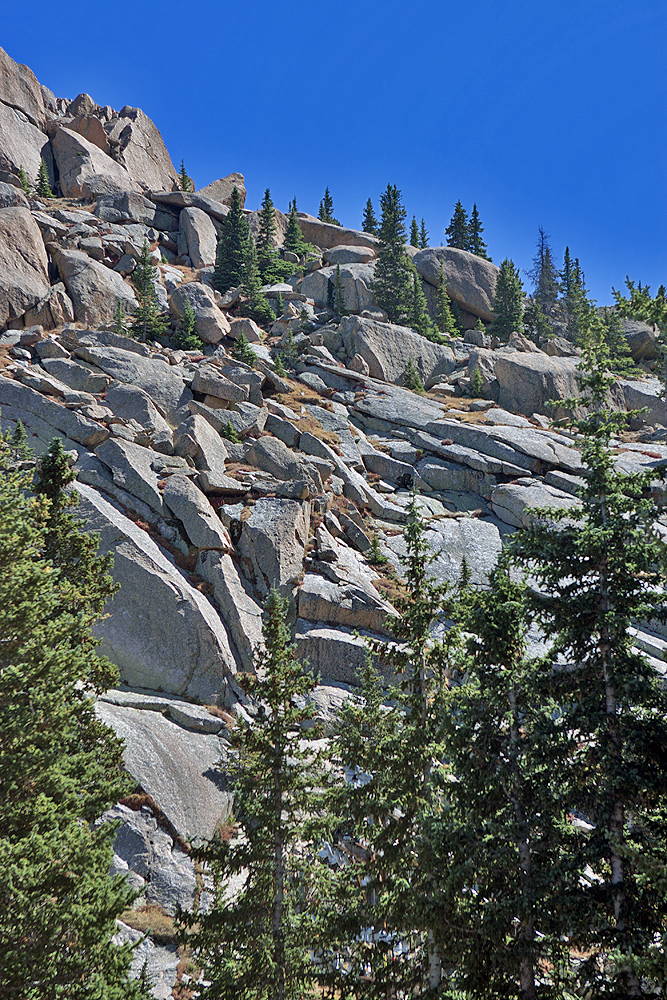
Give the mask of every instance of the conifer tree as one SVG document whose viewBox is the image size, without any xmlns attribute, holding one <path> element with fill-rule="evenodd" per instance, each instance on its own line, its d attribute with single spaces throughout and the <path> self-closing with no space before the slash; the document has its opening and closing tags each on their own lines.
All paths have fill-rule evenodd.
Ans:
<svg viewBox="0 0 667 1000">
<path fill-rule="evenodd" d="M 260 324 L 266 324 L 271 323 L 275 320 L 275 316 L 262 290 L 262 281 L 258 266 L 257 253 L 253 236 L 249 234 L 248 236 L 243 284 L 244 293 L 248 296 L 248 301 L 241 308 L 242 314 L 250 317 Z"/>
<path fill-rule="evenodd" d="M 160 309 L 155 289 L 155 283 L 158 279 L 159 272 L 151 257 L 149 242 L 145 238 L 137 260 L 137 265 L 132 274 L 132 279 L 135 289 L 137 300 L 137 308 L 133 317 L 132 331 L 142 342 L 162 336 L 165 331 L 165 322 L 160 313 Z"/>
<path fill-rule="evenodd" d="M 491 259 L 487 253 L 487 247 L 482 238 L 483 227 L 480 220 L 476 204 L 474 203 L 468 226 L 468 244 L 466 248 L 472 253 L 487 260 Z"/>
<path fill-rule="evenodd" d="M 70 524 L 60 498 L 59 473 L 42 472 L 53 483 L 37 497 L 30 490 L 30 474 L 12 471 L 5 445 L 0 440 L 0 794 L 2 798 L 0 829 L 0 986 L 1 996 L 35 998 L 65 997 L 81 1000 L 96 996 L 119 1000 L 143 996 L 141 986 L 128 980 L 131 947 L 111 944 L 117 919 L 134 898 L 124 882 L 109 876 L 115 831 L 112 824 L 92 825 L 128 789 L 122 774 L 121 742 L 95 718 L 91 686 L 114 684 L 114 669 L 95 655 L 90 629 L 99 617 L 100 601 L 114 589 L 105 583 L 107 563 L 95 564 L 95 540 Z M 53 461 L 60 469 L 60 460 L 52 448 Z"/>
<path fill-rule="evenodd" d="M 412 296 L 410 316 L 410 324 L 411 328 L 421 335 L 429 339 L 433 339 L 436 335 L 432 322 L 430 318 L 421 279 L 413 265 L 412 270 Z"/>
<path fill-rule="evenodd" d="M 283 246 L 285 250 L 295 253 L 297 256 L 302 257 L 311 249 L 310 245 L 304 239 L 298 221 L 296 196 L 290 204 L 288 227 L 285 236 Z"/>
<path fill-rule="evenodd" d="M 234 756 L 225 766 L 234 795 L 234 820 L 243 836 L 213 840 L 194 851 L 196 859 L 207 864 L 215 886 L 215 900 L 209 913 L 180 913 L 181 924 L 195 931 L 186 939 L 210 986 L 197 986 L 201 1000 L 303 1000 L 311 995 L 310 984 L 318 973 L 309 951 L 317 943 L 316 910 L 321 901 L 314 890 L 327 872 L 314 858 L 324 832 L 321 803 L 316 789 L 325 787 L 322 752 L 303 745 L 304 727 L 311 724 L 316 710 L 309 697 L 316 684 L 312 676 L 295 657 L 295 647 L 290 640 L 287 602 L 273 589 L 266 600 L 264 625 L 265 651 L 257 654 L 256 675 L 245 674 L 242 683 L 259 708 L 251 725 L 240 719 L 231 734 Z M 238 893 L 229 892 L 227 881 L 232 877 L 244 877 Z M 311 739 L 318 736 L 317 728 L 307 731 Z"/>
<path fill-rule="evenodd" d="M 402 203 L 399 189 L 389 184 L 386 190 L 380 197 L 382 219 L 379 231 L 380 245 L 378 251 L 373 289 L 379 306 L 386 312 L 390 322 L 399 323 L 408 321 L 412 311 L 413 282 L 411 262 L 405 253 L 405 223 L 406 213 Z"/>
<path fill-rule="evenodd" d="M 333 215 L 333 201 L 328 186 L 325 190 L 324 196 L 319 205 L 318 218 L 323 222 L 340 226 L 341 224 Z"/>
<path fill-rule="evenodd" d="M 559 282 L 563 297 L 567 327 L 567 335 L 577 346 L 584 347 L 583 332 L 588 329 L 592 304 L 588 298 L 583 276 L 578 259 L 572 259 L 568 246 L 565 248 L 563 268 L 559 275 Z"/>
<path fill-rule="evenodd" d="M 194 190 L 194 186 L 192 180 L 188 175 L 184 165 L 184 160 L 182 159 L 179 172 L 179 186 L 181 191 L 186 192 L 190 192 Z"/>
<path fill-rule="evenodd" d="M 339 320 L 344 316 L 348 314 L 345 305 L 345 297 L 340 267 L 337 263 L 334 284 L 333 309 L 335 317 Z"/>
<path fill-rule="evenodd" d="M 422 216 L 419 234 L 419 245 L 420 249 L 424 249 L 428 248 L 429 244 L 429 235 L 425 225 L 425 221 Z"/>
<path fill-rule="evenodd" d="M 443 334 L 453 337 L 458 335 L 458 328 L 450 306 L 450 298 L 447 291 L 445 274 L 444 269 L 444 262 L 441 261 L 440 273 L 436 293 L 436 325 L 438 330 Z"/>
<path fill-rule="evenodd" d="M 189 299 L 185 299 L 184 308 L 184 314 L 174 337 L 174 341 L 177 348 L 185 351 L 200 350 L 203 345 L 202 341 L 196 333 L 196 317 Z"/>
<path fill-rule="evenodd" d="M 26 195 L 30 195 L 32 190 L 32 186 L 24 168 L 21 164 L 18 171 L 18 178 L 22 189 Z"/>
<path fill-rule="evenodd" d="M 560 289 L 559 273 L 553 260 L 553 255 L 548 236 L 541 225 L 539 226 L 535 257 L 533 259 L 533 265 L 528 274 L 534 284 L 532 308 L 529 316 L 530 324 L 534 329 L 539 339 L 547 339 L 554 336 L 554 322 L 556 315 L 556 305 Z"/>
<path fill-rule="evenodd" d="M 241 198 L 238 189 L 234 186 L 231 197 L 230 210 L 222 225 L 217 244 L 215 269 L 213 276 L 214 287 L 223 294 L 233 287 L 237 287 L 243 283 L 246 272 L 246 264 L 248 253 L 249 227 L 241 205 Z"/>
<path fill-rule="evenodd" d="M 575 909 L 570 914 L 569 945 L 579 953 L 573 968 L 577 995 L 628 997 L 663 993 L 667 982 L 662 946 L 667 895 L 664 873 L 667 862 L 667 695 L 653 666 L 634 647 L 629 625 L 653 618 L 665 621 L 665 546 L 653 527 L 657 510 L 649 488 L 656 471 L 631 475 L 617 473 L 609 446 L 629 417 L 609 408 L 609 356 L 599 318 L 593 315 L 586 340 L 588 349 L 580 368 L 583 396 L 570 404 L 586 408 L 585 415 L 570 424 L 582 439 L 582 459 L 587 473 L 580 494 L 581 508 L 574 519 L 552 511 L 513 541 L 513 554 L 540 590 L 536 602 L 543 626 L 552 638 L 550 686 L 563 731 L 575 735 L 577 745 L 563 769 L 556 768 L 553 778 L 569 801 L 569 807 L 589 823 L 588 832 L 579 834 L 582 868 Z"/>
<path fill-rule="evenodd" d="M 413 214 L 410 230 L 410 245 L 414 247 L 419 248 L 419 230 L 416 218 Z"/>
<path fill-rule="evenodd" d="M 121 299 L 118 299 L 114 313 L 113 332 L 120 336 L 127 336 L 128 330 L 127 319 L 125 315 L 123 304 Z"/>
<path fill-rule="evenodd" d="M 47 166 L 45 160 L 41 158 L 35 189 L 36 195 L 41 198 L 52 199 L 54 195 L 50 185 L 50 180 Z"/>
<path fill-rule="evenodd" d="M 402 380 L 404 387 L 419 394 L 424 394 L 424 386 L 418 369 L 412 357 L 408 359 L 403 373 Z"/>
<path fill-rule="evenodd" d="M 378 225 L 371 199 L 369 198 L 365 206 L 362 224 L 362 230 L 367 233 L 374 235 L 378 235 Z"/>
<path fill-rule="evenodd" d="M 659 332 L 657 340 L 658 354 L 662 361 L 661 377 L 665 394 L 666 408 L 666 415 L 665 419 L 667 424 L 667 299 L 665 285 L 660 285 L 654 298 L 650 293 L 650 286 L 642 286 L 640 282 L 636 283 L 626 276 L 626 285 L 629 295 L 624 295 L 619 291 L 612 289 L 618 310 L 621 316 L 637 319 L 657 327 Z"/>
<path fill-rule="evenodd" d="M 448 246 L 463 250 L 468 250 L 470 237 L 469 232 L 469 225 L 467 213 L 459 199 L 455 205 L 453 214 L 448 227 L 445 231 Z"/>
<path fill-rule="evenodd" d="M 509 258 L 505 258 L 501 263 L 497 279 L 492 306 L 495 318 L 489 330 L 501 340 L 506 342 L 513 332 L 523 333 L 523 297 L 522 284 L 518 269 Z"/>
</svg>

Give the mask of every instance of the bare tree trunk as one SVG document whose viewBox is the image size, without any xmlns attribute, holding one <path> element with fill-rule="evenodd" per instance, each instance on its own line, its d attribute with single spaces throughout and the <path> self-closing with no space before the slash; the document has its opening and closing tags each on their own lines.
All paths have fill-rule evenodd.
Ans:
<svg viewBox="0 0 667 1000">
<path fill-rule="evenodd" d="M 285 949 L 283 919 L 285 873 L 284 868 L 284 849 L 282 823 L 282 790 L 280 778 L 280 765 L 277 761 L 274 767 L 274 780 L 273 784 L 274 800 L 274 900 L 272 926 L 273 948 L 274 961 L 277 972 L 277 981 L 275 985 L 274 996 L 275 1000 L 285 1000 Z"/>
</svg>

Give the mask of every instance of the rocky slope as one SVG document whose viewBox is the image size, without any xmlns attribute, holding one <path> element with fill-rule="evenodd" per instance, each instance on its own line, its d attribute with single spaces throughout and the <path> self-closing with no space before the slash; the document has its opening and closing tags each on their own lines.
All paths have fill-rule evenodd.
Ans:
<svg viewBox="0 0 667 1000">
<path fill-rule="evenodd" d="M 98 702 L 99 716 L 126 740 L 125 763 L 138 785 L 138 796 L 110 813 L 122 822 L 116 841 L 116 864 L 144 894 L 143 903 L 172 915 L 177 904 L 206 903 L 206 890 L 187 853 L 187 841 L 211 836 L 230 808 L 215 765 L 226 754 L 225 730 L 235 714 L 248 712 L 236 675 L 253 668 L 253 652 L 262 643 L 261 608 L 269 588 L 276 585 L 291 602 L 298 651 L 321 677 L 316 702 L 325 722 L 356 683 L 366 638 L 387 635 L 401 573 L 402 530 L 411 487 L 418 486 L 437 578 L 456 581 L 464 556 L 475 583 L 483 585 L 508 534 L 530 521 L 533 507 L 574 507 L 582 469 L 576 439 L 549 428 L 548 403 L 576 395 L 576 352 L 563 343 L 545 353 L 517 334 L 503 347 L 478 328 L 442 347 L 385 321 L 372 296 L 375 238 L 301 215 L 304 236 L 320 249 L 318 260 L 266 294 L 284 310 L 268 332 L 235 315 L 236 292 L 223 297 L 210 286 L 217 232 L 234 185 L 243 186 L 242 175 L 233 174 L 194 194 L 178 191 L 174 169 L 155 126 L 137 109 L 100 108 L 84 94 L 71 103 L 56 98 L 0 50 L 0 414 L 3 432 L 22 422 L 38 455 L 59 435 L 77 472 L 80 517 L 100 538 L 100 550 L 114 554 L 114 577 L 122 584 L 98 630 L 103 652 L 119 665 L 121 685 Z M 157 299 L 176 321 L 190 301 L 204 350 L 186 353 L 158 343 L 144 344 L 110 331 L 118 301 L 131 314 L 136 300 L 129 277 L 145 239 L 159 268 Z M 490 320 L 496 269 L 492 264 L 451 248 L 430 248 L 413 256 L 431 304 L 441 261 L 467 324 Z M 667 443 L 661 443 L 664 408 L 656 379 L 617 381 L 613 404 L 649 408 L 643 426 L 616 447 L 616 464 L 622 470 L 653 468 L 667 459 Z M 178 971 L 174 948 L 145 942 L 138 964 L 146 957 L 157 977 L 155 996 L 169 996 Z M 60 197 L 54 202 L 27 198 L 16 184 L 20 165 L 35 174 L 43 157 Z M 329 309 L 335 266 L 340 265 L 349 316 L 336 324 Z M 636 324 L 628 330 L 636 357 L 651 357 L 653 332 Z M 415 362 L 428 392 L 419 396 L 400 385 L 408 360 Z M 659 663 L 665 641 L 658 635 L 640 630 L 636 641 Z M 252 369 L 231 354 L 242 333 L 257 357 Z M 278 352 L 299 352 L 289 376 L 277 372 Z M 370 561 L 373 537 L 389 560 L 389 571 Z M 469 398 L 474 371 L 481 372 L 484 398 Z"/>
</svg>

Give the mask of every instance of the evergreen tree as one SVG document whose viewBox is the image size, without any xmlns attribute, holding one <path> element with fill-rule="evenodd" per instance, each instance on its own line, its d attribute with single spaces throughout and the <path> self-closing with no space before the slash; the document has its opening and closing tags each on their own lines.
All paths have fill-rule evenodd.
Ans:
<svg viewBox="0 0 667 1000">
<path fill-rule="evenodd" d="M 483 231 L 476 204 L 474 203 L 468 227 L 468 244 L 466 248 L 472 253 L 487 260 L 491 260 L 487 253 L 487 247 L 483 240 L 481 235 Z"/>
<path fill-rule="evenodd" d="M 445 274 L 444 269 L 444 262 L 441 261 L 440 273 L 436 293 L 436 325 L 438 330 L 443 334 L 453 337 L 458 335 L 458 328 L 450 306 L 450 298 L 447 291 Z"/>
<path fill-rule="evenodd" d="M 470 239 L 469 230 L 469 224 L 467 214 L 460 200 L 455 204 L 453 215 L 445 232 L 448 246 L 467 251 Z"/>
<path fill-rule="evenodd" d="M 132 331 L 142 342 L 162 336 L 165 331 L 165 322 L 160 313 L 160 309 L 155 289 L 155 283 L 159 277 L 159 271 L 152 259 L 148 242 L 145 238 L 137 260 L 137 265 L 132 274 L 132 279 L 135 289 L 138 305 L 133 317 Z"/>
<path fill-rule="evenodd" d="M 253 236 L 249 233 L 247 245 L 245 268 L 243 282 L 243 289 L 249 300 L 241 306 L 241 313 L 251 318 L 261 325 L 275 322 L 275 316 L 262 289 L 262 281 L 258 266 L 257 253 Z"/>
<path fill-rule="evenodd" d="M 127 336 L 128 332 L 128 327 L 123 305 L 122 300 L 118 299 L 114 313 L 113 332 L 120 336 Z"/>
<path fill-rule="evenodd" d="M 388 185 L 386 190 L 380 197 L 382 220 L 379 231 L 380 245 L 378 251 L 373 289 L 379 306 L 386 312 L 390 322 L 397 323 L 409 321 L 412 310 L 413 287 L 411 262 L 405 252 L 405 224 L 406 212 L 401 202 L 400 191 L 396 186 Z"/>
<path fill-rule="evenodd" d="M 402 382 L 405 388 L 409 389 L 419 394 L 424 394 L 424 386 L 418 369 L 413 359 L 409 358 L 402 376 Z"/>
<path fill-rule="evenodd" d="M 322 902 L 315 889 L 327 872 L 314 858 L 323 834 L 322 809 L 316 789 L 325 786 L 321 751 L 303 744 L 304 726 L 312 724 L 315 710 L 310 698 L 316 681 L 295 658 L 295 646 L 289 641 L 288 602 L 273 589 L 266 602 L 264 630 L 266 650 L 257 656 L 256 675 L 245 675 L 242 683 L 259 708 L 251 725 L 239 719 L 231 734 L 235 757 L 224 765 L 234 793 L 234 818 L 243 834 L 230 840 L 214 839 L 194 852 L 196 859 L 207 864 L 215 886 L 215 900 L 209 913 L 180 914 L 181 924 L 195 932 L 186 939 L 210 986 L 197 986 L 201 1000 L 304 1000 L 312 995 L 309 987 L 318 972 L 309 952 L 317 944 L 316 909 Z M 226 885 L 230 877 L 242 878 L 241 889 L 232 894 Z M 309 729 L 309 737 L 317 737 L 317 730 Z"/>
<path fill-rule="evenodd" d="M 289 205 L 289 214 L 288 227 L 284 238 L 283 249 L 294 253 L 301 258 L 312 249 L 311 245 L 304 240 L 298 221 L 296 196 Z"/>
<path fill-rule="evenodd" d="M 440 339 L 437 335 L 430 318 L 421 279 L 413 265 L 412 268 L 412 298 L 409 324 L 413 330 L 428 339 Z"/>
<path fill-rule="evenodd" d="M 238 189 L 234 186 L 231 197 L 230 211 L 222 224 L 217 244 L 215 269 L 213 276 L 214 287 L 223 294 L 229 290 L 243 284 L 246 273 L 249 239 L 249 226 L 241 205 L 241 198 Z"/>
<path fill-rule="evenodd" d="M 563 267 L 559 277 L 566 317 L 567 329 L 567 335 L 577 346 L 584 347 L 583 333 L 589 326 L 591 311 L 593 307 L 588 298 L 583 276 L 578 259 L 572 259 L 570 254 L 569 247 L 565 248 Z"/>
<path fill-rule="evenodd" d="M 348 314 L 345 306 L 345 297 L 340 268 L 340 264 L 337 263 L 334 284 L 333 309 L 335 317 L 339 320 L 344 316 Z"/>
<path fill-rule="evenodd" d="M 416 248 L 419 248 L 419 230 L 415 215 L 413 215 L 410 230 L 410 245 Z"/>
<path fill-rule="evenodd" d="M 425 221 L 422 216 L 419 235 L 419 245 L 420 249 L 428 248 L 429 244 L 429 235 L 425 225 Z"/>
<path fill-rule="evenodd" d="M 54 198 L 54 194 L 51 188 L 48 170 L 45 160 L 41 159 L 40 165 L 37 178 L 35 190 L 36 195 L 41 198 L 51 199 Z"/>
<path fill-rule="evenodd" d="M 513 332 L 523 333 L 523 295 L 522 284 L 518 269 L 509 258 L 505 258 L 501 263 L 497 279 L 492 306 L 495 317 L 489 331 L 505 343 Z"/>
<path fill-rule="evenodd" d="M 362 224 L 362 230 L 367 233 L 374 235 L 378 235 L 378 224 L 375 215 L 371 199 L 369 198 L 367 201 L 364 212 Z"/>
<path fill-rule="evenodd" d="M 231 353 L 234 358 L 252 368 L 256 362 L 257 358 L 248 341 L 244 334 L 241 334 L 232 348 Z"/>
<path fill-rule="evenodd" d="M 657 342 L 658 354 L 662 361 L 661 376 L 666 403 L 666 424 L 667 422 L 667 299 L 664 284 L 659 287 L 656 294 L 653 298 L 650 293 L 650 286 L 642 286 L 640 281 L 637 285 L 630 278 L 626 276 L 626 285 L 629 295 L 624 295 L 619 291 L 612 289 L 618 310 L 621 316 L 637 319 L 659 328 Z"/>
<path fill-rule="evenodd" d="M 609 370 L 617 374 L 627 377 L 632 377 L 636 370 L 627 339 L 624 334 L 619 314 L 615 309 L 605 307 L 600 310 L 600 317 L 602 325 L 602 336 L 609 355 Z"/>
<path fill-rule="evenodd" d="M 203 347 L 203 343 L 196 333 L 196 317 L 189 299 L 185 299 L 184 314 L 177 331 L 174 336 L 174 342 L 177 349 L 186 351 L 199 350 Z"/>
<path fill-rule="evenodd" d="M 541 225 L 539 226 L 535 257 L 533 259 L 533 266 L 528 273 L 534 284 L 532 309 L 530 315 L 530 322 L 539 339 L 548 339 L 554 335 L 554 322 L 556 315 L 556 305 L 560 289 L 559 274 L 553 260 L 553 255 L 548 236 Z"/>
<path fill-rule="evenodd" d="M 30 195 L 32 190 L 32 186 L 24 168 L 21 164 L 18 171 L 18 178 L 20 185 L 22 189 L 26 195 Z"/>
<path fill-rule="evenodd" d="M 634 647 L 629 625 L 653 618 L 665 619 L 665 545 L 653 528 L 657 510 L 649 487 L 656 471 L 626 476 L 616 471 L 609 444 L 626 423 L 628 415 L 611 410 L 607 397 L 614 378 L 608 373 L 609 356 L 599 318 L 593 315 L 581 372 L 582 397 L 570 403 L 587 411 L 571 424 L 582 440 L 582 460 L 587 472 L 580 494 L 581 507 L 575 519 L 552 512 L 514 540 L 513 553 L 539 590 L 536 601 L 543 627 L 552 638 L 550 684 L 562 731 L 573 735 L 577 743 L 564 768 L 555 767 L 552 781 L 569 800 L 570 810 L 587 819 L 589 832 L 579 834 L 582 865 L 575 909 L 570 914 L 569 945 L 578 952 L 573 967 L 577 995 L 614 998 L 661 994 L 667 984 L 663 950 L 667 887 L 664 876 L 667 859 L 667 695 L 653 666 Z"/>
<path fill-rule="evenodd" d="M 329 188 L 327 187 L 323 198 L 319 205 L 318 218 L 323 222 L 340 226 L 341 224 L 333 215 L 333 200 L 329 191 Z"/>
<path fill-rule="evenodd" d="M 100 602 L 109 591 L 106 562 L 99 566 L 94 557 L 95 540 L 79 531 L 62 507 L 59 473 L 43 472 L 52 484 L 37 497 L 30 492 L 30 474 L 11 471 L 11 457 L 0 440 L 0 794 L 2 798 L 0 832 L 0 995 L 45 1000 L 53 998 L 128 1000 L 142 996 L 141 986 L 128 980 L 131 947 L 111 944 L 117 919 L 134 898 L 124 882 L 109 876 L 115 831 L 112 824 L 93 825 L 95 820 L 128 790 L 122 774 L 121 742 L 95 718 L 90 684 L 114 684 L 114 670 L 95 655 L 90 629 L 99 617 Z M 58 470 L 61 462 L 52 448 L 53 462 Z M 85 570 L 76 563 L 83 557 Z"/>
<path fill-rule="evenodd" d="M 184 160 L 182 159 L 179 172 L 179 186 L 181 191 L 186 192 L 194 191 L 194 185 L 191 178 L 188 175 L 184 165 Z"/>
</svg>

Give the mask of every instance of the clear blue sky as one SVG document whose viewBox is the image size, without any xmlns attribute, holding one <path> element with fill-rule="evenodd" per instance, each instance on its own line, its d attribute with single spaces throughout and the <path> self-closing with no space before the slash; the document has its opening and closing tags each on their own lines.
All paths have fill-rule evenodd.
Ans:
<svg viewBox="0 0 667 1000">
<path fill-rule="evenodd" d="M 558 264 L 566 244 L 581 261 L 591 293 L 602 303 L 610 301 L 610 286 L 622 287 L 626 273 L 655 289 L 667 276 L 667 0 L 467 0 L 355 0 L 278 3 L 274 0 L 127 2 L 53 5 L 42 0 L 4 5 L 0 45 L 60 96 L 73 98 L 85 90 L 100 104 L 140 106 L 159 126 L 176 167 L 183 159 L 198 188 L 234 170 L 246 175 L 247 207 L 258 207 L 267 185 L 279 209 L 295 194 L 300 209 L 316 214 L 326 184 L 332 192 L 335 214 L 344 224 L 359 228 L 365 200 L 371 196 L 377 211 L 379 194 L 389 182 L 400 187 L 409 217 L 425 218 L 432 245 L 440 244 L 457 198 L 470 210 L 476 201 L 493 261 L 509 256 L 523 270 L 530 266 L 539 224 L 549 233 Z"/>
</svg>

